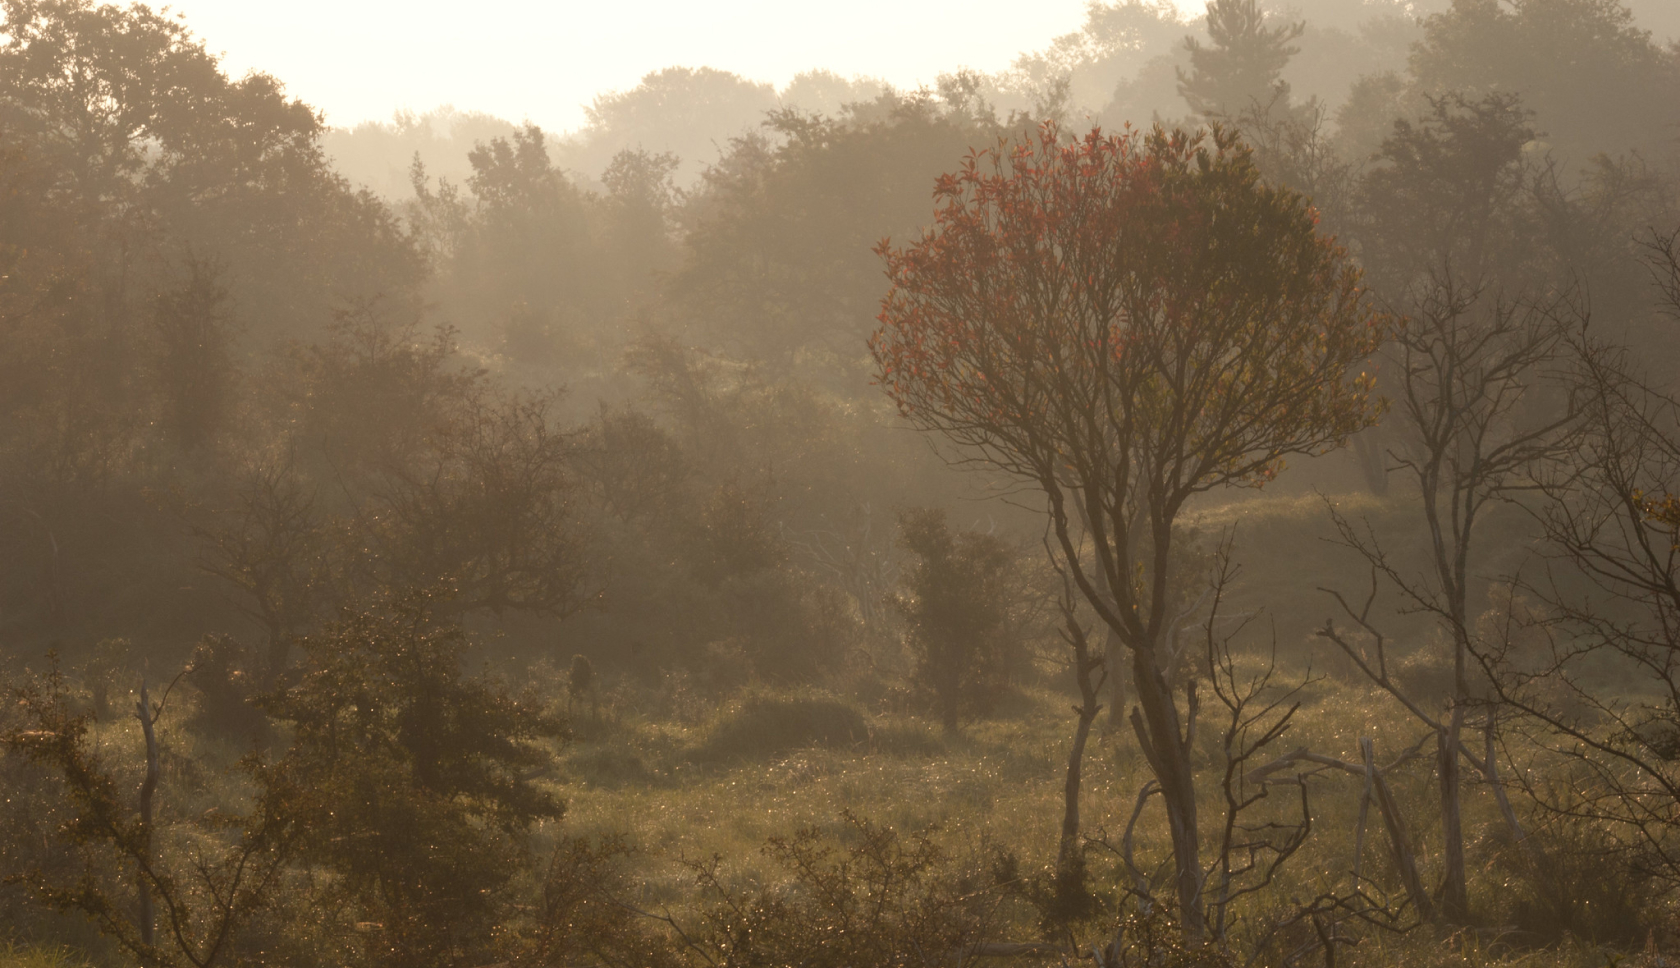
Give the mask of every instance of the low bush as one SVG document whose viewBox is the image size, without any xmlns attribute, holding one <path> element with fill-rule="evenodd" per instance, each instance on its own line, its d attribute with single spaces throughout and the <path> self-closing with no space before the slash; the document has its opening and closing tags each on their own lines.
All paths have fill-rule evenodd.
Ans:
<svg viewBox="0 0 1680 968">
<path fill-rule="evenodd" d="M 1505 889 L 1492 898 L 1500 922 L 1516 929 L 1512 940 L 1526 947 L 1556 946 L 1572 939 L 1635 949 L 1662 918 L 1657 909 L 1658 887 L 1635 860 L 1631 865 L 1618 856 L 1625 845 L 1616 843 L 1607 832 L 1580 821 L 1562 819 L 1529 833 L 1531 852 L 1514 843 L 1505 828 L 1492 828 L 1484 839 L 1496 869 L 1506 872 Z"/>
</svg>

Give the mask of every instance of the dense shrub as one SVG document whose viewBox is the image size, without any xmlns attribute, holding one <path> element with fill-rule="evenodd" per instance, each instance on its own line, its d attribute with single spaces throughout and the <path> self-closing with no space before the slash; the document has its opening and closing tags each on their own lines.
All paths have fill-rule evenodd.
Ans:
<svg viewBox="0 0 1680 968">
<path fill-rule="evenodd" d="M 1529 835 L 1526 849 L 1513 842 L 1505 828 L 1492 828 L 1483 839 L 1494 869 L 1506 875 L 1503 889 L 1492 900 L 1498 918 L 1516 929 L 1517 939 L 1525 945 L 1550 946 L 1576 939 L 1622 947 L 1635 946 L 1645 940 L 1652 924 L 1660 920 L 1656 901 L 1660 893 L 1651 877 L 1634 866 L 1617 863 L 1619 848 L 1607 831 L 1577 820 L 1560 818 Z"/>
<path fill-rule="evenodd" d="M 255 661 L 255 654 L 227 635 L 206 635 L 195 648 L 184 675 L 185 681 L 197 691 L 197 708 L 188 722 L 188 727 L 203 736 L 226 740 L 248 748 L 265 743 L 269 735 L 269 725 L 266 715 L 254 703 L 258 689 L 257 678 L 249 671 Z"/>
<path fill-rule="evenodd" d="M 913 558 L 903 593 L 893 600 L 905 621 L 915 661 L 914 681 L 929 693 L 946 729 L 956 729 L 961 716 L 990 710 L 1005 681 L 1009 641 L 1005 634 L 1011 605 L 1007 577 L 1014 556 L 1005 542 L 991 534 L 951 531 L 943 510 L 923 508 L 903 511 L 900 516 L 900 544 Z"/>
<path fill-rule="evenodd" d="M 563 735 L 561 721 L 510 695 L 496 682 L 464 676 L 460 665 L 468 641 L 460 627 L 435 616 L 443 597 L 412 592 L 375 607 L 350 611 L 303 643 L 308 669 L 294 686 L 264 701 L 272 716 L 291 730 L 291 745 L 280 760 L 258 774 L 266 795 L 301 833 L 303 860 L 333 875 L 320 881 L 318 902 L 348 929 L 344 942 L 351 963 L 409 968 L 491 959 L 497 927 L 509 916 L 512 883 L 525 862 L 525 833 L 536 821 L 560 817 L 564 804 L 531 781 L 551 760 L 541 741 Z"/>
</svg>

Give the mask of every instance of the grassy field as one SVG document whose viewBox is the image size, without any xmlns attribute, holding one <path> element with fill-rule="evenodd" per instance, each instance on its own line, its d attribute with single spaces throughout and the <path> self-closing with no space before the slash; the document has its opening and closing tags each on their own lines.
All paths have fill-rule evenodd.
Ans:
<svg viewBox="0 0 1680 968">
<path fill-rule="evenodd" d="M 804 826 L 840 831 L 843 811 L 907 833 L 927 833 L 959 863 L 986 866 L 1002 851 L 1014 855 L 1028 874 L 1045 868 L 1054 856 L 1061 814 L 1064 771 L 1073 723 L 1069 695 L 1052 680 L 1009 693 L 994 713 L 950 735 L 921 717 L 873 711 L 827 692 L 754 689 L 690 720 L 655 719 L 608 707 L 595 716 L 581 709 L 552 781 L 569 805 L 564 819 L 539 830 L 539 844 L 561 836 L 624 834 L 638 850 L 632 862 L 641 906 L 684 922 L 698 917 L 694 871 L 683 862 L 721 856 L 725 880 L 744 887 L 781 878 L 760 848 Z M 1467 804 L 1473 901 L 1486 927 L 1448 940 L 1421 928 L 1399 937 L 1376 933 L 1342 955 L 1341 964 L 1611 964 L 1631 946 L 1534 934 L 1538 897 L 1517 868 L 1491 796 L 1471 786 Z M 1392 700 L 1371 687 L 1318 676 L 1300 689 L 1297 724 L 1277 751 L 1303 746 L 1328 755 L 1357 760 L 1359 736 L 1372 736 L 1384 761 L 1423 735 Z M 1309 780 L 1315 830 L 1267 901 L 1244 912 L 1253 924 L 1275 912 L 1276 901 L 1347 883 L 1353 860 L 1360 783 L 1354 777 L 1332 773 Z M 1117 842 L 1146 771 L 1129 731 L 1097 728 L 1087 749 L 1082 803 L 1085 832 Z M 167 730 L 163 798 L 172 817 L 198 814 L 235 793 L 227 768 L 238 750 L 180 729 Z M 1428 758 L 1404 767 L 1396 787 L 1430 880 L 1440 832 L 1432 826 L 1434 787 Z M 82 963 L 66 949 L 0 949 L 0 968 L 69 968 Z M 996 940 L 1031 940 L 1037 936 L 1033 912 L 1023 903 L 999 904 Z M 1381 885 L 1397 890 L 1374 810 L 1366 838 L 1364 871 Z M 1140 823 L 1140 857 L 1148 865 L 1166 861 L 1164 821 L 1157 804 Z M 119 720 L 99 727 L 99 742 L 117 762 L 139 742 L 131 721 Z M 1098 887 L 1123 883 L 1121 866 L 1099 848 L 1089 858 Z M 1198 765 L 1211 784 L 1218 758 L 1215 729 L 1200 732 Z M 1291 788 L 1277 788 L 1283 807 L 1294 804 Z M 1216 803 L 1211 785 L 1204 812 Z"/>
<path fill-rule="evenodd" d="M 1005 693 L 992 712 L 950 733 L 912 710 L 905 693 L 855 688 L 785 690 L 756 683 L 723 700 L 684 689 L 678 675 L 655 681 L 609 676 L 599 696 L 574 704 L 572 738 L 556 746 L 558 765 L 545 779 L 568 804 L 565 817 L 538 828 L 537 849 L 565 837 L 623 835 L 635 849 L 629 872 L 641 908 L 690 924 L 703 914 L 693 863 L 719 857 L 722 880 L 745 889 L 786 878 L 763 849 L 767 842 L 812 827 L 846 836 L 845 814 L 937 841 L 955 864 L 985 871 L 1007 855 L 1029 877 L 1046 871 L 1054 858 L 1062 814 L 1064 773 L 1074 725 L 1072 683 L 1051 661 L 1042 661 L 1034 675 Z M 1198 522 L 1209 531 L 1236 525 L 1236 557 L 1248 563 L 1230 610 L 1259 616 L 1238 659 L 1243 671 L 1259 670 L 1273 641 L 1281 658 L 1273 689 L 1297 688 L 1294 724 L 1263 759 L 1297 748 L 1358 762 L 1360 737 L 1371 737 L 1384 763 L 1428 734 L 1397 702 L 1315 643 L 1312 631 L 1334 607 L 1319 587 L 1361 588 L 1364 578 L 1345 550 L 1328 545 L 1323 498 L 1305 496 L 1211 507 Z M 1465 817 L 1476 928 L 1446 938 L 1426 927 L 1395 935 L 1367 929 L 1336 961 L 1342 965 L 1656 965 L 1667 935 L 1627 927 L 1634 914 L 1647 926 L 1676 923 L 1672 913 L 1646 908 L 1637 888 L 1588 860 L 1538 874 L 1525 867 L 1487 789 L 1473 782 L 1466 788 Z M 1272 887 L 1241 910 L 1239 932 L 1264 926 L 1295 899 L 1350 886 L 1355 859 L 1362 781 L 1331 770 L 1309 778 L 1312 834 Z M 237 744 L 189 729 L 190 693 L 160 727 L 164 744 L 163 817 L 187 819 L 240 800 Z M 1117 844 L 1148 772 L 1130 729 L 1109 727 L 1104 716 L 1086 749 L 1082 803 L 1084 834 Z M 1392 777 L 1428 886 L 1437 885 L 1440 836 L 1431 744 Z M 1220 706 L 1205 697 L 1195 763 L 1204 784 L 1201 826 L 1209 833 L 1219 824 Z M 95 737 L 125 782 L 135 778 L 138 729 L 131 717 L 116 716 L 95 727 Z M 1379 889 L 1400 893 L 1375 809 L 1366 824 L 1362 870 Z M 993 940 L 1028 941 L 1040 937 L 1035 911 L 1019 899 L 998 901 Z M 1140 866 L 1168 872 L 1164 813 L 1154 800 L 1138 827 Z M 67 947 L 0 948 L 0 968 L 69 968 L 85 963 Z M 1128 903 L 1117 889 L 1129 879 L 1112 853 L 1094 844 L 1087 856 L 1095 887 L 1108 893 L 1110 911 Z M 1339 505 L 1344 512 L 1387 526 L 1405 503 L 1362 498 Z M 1402 658 L 1427 656 L 1427 633 L 1414 618 L 1394 620 Z M 1272 788 L 1280 818 L 1299 810 L 1294 787 Z M 537 668 L 529 679 L 540 688 L 564 696 L 559 676 Z M 1109 930 L 1101 917 L 1084 929 L 1088 946 Z M 1428 664 L 1414 661 L 1413 683 L 1426 692 Z M 116 710 L 133 704 L 114 696 Z"/>
<path fill-rule="evenodd" d="M 994 715 L 949 736 L 918 717 L 860 714 L 863 736 L 814 736 L 797 728 L 803 712 L 822 722 L 841 701 L 815 694 L 756 694 L 728 705 L 707 721 L 691 725 L 641 720 L 581 721 L 578 738 L 566 748 L 563 790 L 570 807 L 562 826 L 571 834 L 626 833 L 643 851 L 644 902 L 680 917 L 692 916 L 693 874 L 680 862 L 721 855 L 729 875 L 751 884 L 771 876 L 759 849 L 767 840 L 805 826 L 836 828 L 843 810 L 904 831 L 929 831 L 951 854 L 980 863 L 1000 850 L 1015 854 L 1025 870 L 1043 869 L 1054 857 L 1062 806 L 1062 785 L 1073 720 L 1067 695 L 1047 686 L 1018 691 Z M 1422 928 L 1400 937 L 1375 933 L 1343 957 L 1343 964 L 1513 963 L 1602 965 L 1626 952 L 1588 938 L 1539 937 L 1533 923 L 1545 901 L 1522 880 L 1491 794 L 1472 787 L 1466 807 L 1472 866 L 1472 897 L 1486 927 L 1448 940 Z M 1390 699 L 1368 687 L 1320 678 L 1301 688 L 1299 725 L 1282 744 L 1357 761 L 1359 736 L 1372 736 L 1384 761 L 1422 735 Z M 1330 774 L 1309 780 L 1315 827 L 1308 845 L 1286 870 L 1273 901 L 1347 883 L 1353 863 L 1361 783 L 1353 776 Z M 1118 841 L 1146 771 L 1129 731 L 1097 730 L 1087 751 L 1082 811 L 1086 833 Z M 1430 879 L 1440 832 L 1432 827 L 1434 787 L 1427 757 L 1407 767 L 1396 786 Z M 1373 810 L 1365 843 L 1364 873 L 1391 889 L 1396 885 Z M 999 940 L 1030 940 L 1035 927 L 1025 907 L 1000 907 Z M 1143 856 L 1164 863 L 1165 822 L 1156 808 L 1139 825 Z M 1120 884 L 1121 867 L 1098 850 L 1090 856 L 1098 884 Z M 1217 752 L 1213 730 L 1203 730 L 1199 766 L 1211 778 Z M 1275 911 L 1263 904 L 1247 910 L 1249 919 L 1262 919 Z M 1294 792 L 1285 786 L 1278 795 L 1292 806 Z"/>
</svg>

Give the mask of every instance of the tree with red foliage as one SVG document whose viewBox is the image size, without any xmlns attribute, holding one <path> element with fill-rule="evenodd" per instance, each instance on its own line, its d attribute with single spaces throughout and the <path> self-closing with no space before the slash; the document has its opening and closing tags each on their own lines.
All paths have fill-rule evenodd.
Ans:
<svg viewBox="0 0 1680 968">
<path fill-rule="evenodd" d="M 1319 236 L 1313 207 L 1300 194 L 1262 184 L 1249 152 L 1229 131 L 1091 134 L 1071 141 L 1048 123 L 1030 136 L 971 154 L 937 183 L 935 225 L 905 247 L 878 246 L 892 284 L 870 342 L 881 385 L 914 427 L 942 434 L 959 448 L 960 458 L 1000 469 L 1042 490 L 1059 552 L 1074 583 L 1131 654 L 1137 702 L 1129 716 L 1165 802 L 1172 836 L 1178 906 L 1193 935 L 1205 932 L 1191 742 L 1197 704 L 1194 677 L 1182 677 L 1172 631 L 1186 617 L 1169 577 L 1176 522 L 1193 496 L 1224 486 L 1260 487 L 1274 477 L 1288 455 L 1325 453 L 1377 418 L 1371 373 L 1358 370 L 1386 335 L 1390 320 L 1368 304 L 1359 273 L 1332 239 Z"/>
</svg>

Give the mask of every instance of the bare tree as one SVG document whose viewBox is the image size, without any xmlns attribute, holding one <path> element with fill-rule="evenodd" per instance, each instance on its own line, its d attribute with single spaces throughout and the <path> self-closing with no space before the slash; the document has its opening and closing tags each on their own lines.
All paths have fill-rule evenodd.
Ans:
<svg viewBox="0 0 1680 968">
<path fill-rule="evenodd" d="M 27 719 L 24 727 L 0 734 L 0 747 L 20 753 L 58 773 L 68 796 L 69 818 L 58 830 L 61 846 L 81 860 L 82 874 L 73 880 L 60 880 L 39 869 L 14 874 L 43 905 L 82 912 L 105 934 L 146 968 L 209 968 L 234 961 L 238 930 L 272 901 L 295 843 L 295 827 L 272 810 L 267 798 L 259 796 L 250 814 L 240 817 L 205 817 L 198 822 L 200 835 L 174 864 L 155 848 L 160 827 L 154 803 L 159 783 L 159 741 L 154 729 L 167 699 L 154 704 L 143 686 L 135 711 L 144 739 L 145 768 L 137 805 L 128 806 L 110 769 L 88 741 L 86 719 L 70 711 L 65 687 L 55 668 L 44 685 L 22 689 L 15 698 Z M 112 859 L 133 867 L 139 902 L 132 911 L 126 902 L 127 891 L 99 874 Z"/>
<path fill-rule="evenodd" d="M 1274 755 L 1294 726 L 1300 691 L 1311 678 L 1292 684 L 1278 682 L 1275 639 L 1263 654 L 1253 654 L 1238 645 L 1256 616 L 1227 617 L 1220 611 L 1238 571 L 1231 560 L 1231 540 L 1228 534 L 1212 554 L 1203 618 L 1196 625 L 1202 671 L 1189 682 L 1205 682 L 1217 701 L 1219 822 L 1208 865 L 1199 873 L 1201 922 L 1222 951 L 1252 965 L 1286 929 L 1299 924 L 1312 924 L 1316 938 L 1302 950 L 1288 953 L 1287 963 L 1321 946 L 1333 962 L 1335 946 L 1352 942 L 1338 928 L 1354 920 L 1386 929 L 1402 928 L 1402 908 L 1373 890 L 1360 876 L 1359 850 L 1354 859 L 1351 882 L 1333 878 L 1312 895 L 1272 909 L 1244 903 L 1244 899 L 1267 896 L 1285 867 L 1306 843 L 1315 824 L 1308 783 L 1324 773 L 1343 772 L 1366 780 L 1366 796 L 1378 798 L 1397 862 L 1406 873 L 1407 897 L 1427 910 L 1428 899 L 1416 877 L 1409 841 L 1385 779 L 1387 773 L 1416 757 L 1415 747 L 1379 771 L 1372 763 L 1353 764 L 1303 748 Z M 1157 875 L 1138 863 L 1134 843 L 1135 828 L 1160 785 L 1153 778 L 1141 787 L 1119 845 L 1099 834 L 1092 842 L 1110 850 L 1130 872 L 1143 915 L 1155 909 Z"/>
<path fill-rule="evenodd" d="M 1675 480 L 1680 480 L 1680 399 L 1641 380 L 1628 350 L 1581 343 L 1578 394 L 1586 422 L 1574 458 L 1541 481 L 1544 500 L 1533 510 L 1546 538 L 1542 565 L 1517 586 L 1539 603 L 1529 616 L 1514 607 L 1493 637 L 1474 645 L 1500 699 L 1517 712 L 1541 747 L 1560 758 L 1574 781 L 1567 789 L 1531 788 L 1540 803 L 1556 816 L 1591 823 L 1641 873 L 1671 892 L 1680 886 L 1680 614 L 1680 515 L 1676 515 Z M 1670 311 L 1680 317 L 1680 253 L 1676 235 L 1655 235 L 1648 253 Z"/>
<path fill-rule="evenodd" d="M 866 502 L 857 507 L 839 529 L 796 532 L 783 527 L 782 538 L 803 563 L 839 586 L 854 601 L 866 631 L 875 635 L 884 635 L 894 612 L 888 607 L 891 594 L 900 581 L 903 562 L 890 527 L 877 529 L 872 506 Z"/>
<path fill-rule="evenodd" d="M 475 392 L 432 435 L 428 451 L 411 461 L 385 469 L 371 498 L 359 502 L 351 527 L 358 554 L 352 560 L 361 579 L 377 587 L 421 588 L 444 584 L 452 589 L 451 610 L 512 610 L 567 615 L 588 604 L 582 530 L 573 513 L 575 483 L 568 465 L 570 436 L 554 424 L 550 397 L 496 397 Z"/>
<path fill-rule="evenodd" d="M 1254 763 L 1290 731 L 1299 706 L 1298 688 L 1275 688 L 1276 658 L 1275 644 L 1262 665 L 1252 673 L 1241 670 L 1232 642 L 1250 620 L 1241 618 L 1233 631 L 1220 632 L 1220 608 L 1235 571 L 1230 559 L 1230 537 L 1220 545 L 1212 581 L 1213 599 L 1201 634 L 1210 687 L 1223 709 L 1220 737 L 1223 767 L 1219 782 L 1224 808 L 1215 843 L 1214 860 L 1204 878 L 1205 917 L 1213 937 L 1224 941 L 1236 925 L 1238 900 L 1270 888 L 1285 863 L 1305 844 L 1313 826 L 1306 778 L 1299 774 L 1294 779 L 1298 794 L 1297 812 L 1266 808 L 1273 791 L 1271 783 L 1251 782 L 1248 775 Z M 1261 928 L 1261 937 L 1268 937 L 1271 931 Z"/>
<path fill-rule="evenodd" d="M 322 591 L 331 573 L 331 542 L 312 489 L 302 480 L 289 453 L 282 458 L 254 460 L 239 473 L 228 506 L 215 510 L 190 529 L 199 542 L 198 567 L 225 582 L 240 593 L 239 607 L 262 626 L 267 636 L 265 676 L 270 683 L 287 665 L 292 637 L 304 629 L 318 608 Z"/>
<path fill-rule="evenodd" d="M 1498 780 L 1496 764 L 1472 754 L 1463 743 L 1466 716 L 1474 708 L 1483 708 L 1489 732 L 1497 721 L 1472 677 L 1474 626 L 1471 557 L 1489 506 L 1533 489 L 1533 475 L 1567 451 L 1578 416 L 1561 379 L 1570 336 L 1584 321 L 1584 313 L 1564 295 L 1508 300 L 1462 284 L 1443 273 L 1415 301 L 1415 311 L 1393 340 L 1400 445 L 1389 453 L 1396 469 L 1410 477 L 1420 489 L 1420 514 L 1428 539 L 1427 564 L 1419 575 L 1398 564 L 1368 525 L 1361 529 L 1329 507 L 1342 543 L 1367 559 L 1373 582 L 1364 604 L 1356 609 L 1340 591 L 1327 589 L 1376 650 L 1368 655 L 1357 638 L 1328 621 L 1318 634 L 1345 652 L 1371 681 L 1385 690 L 1435 736 L 1445 870 L 1439 915 L 1460 925 L 1470 918 L 1462 822 L 1462 761 L 1470 764 L 1494 790 L 1507 821 L 1521 840 L 1522 831 Z M 1428 708 L 1430 700 L 1408 694 L 1389 670 L 1388 642 L 1371 613 L 1380 578 L 1400 595 L 1405 608 L 1432 617 L 1448 639 L 1452 683 L 1443 708 Z"/>
</svg>

